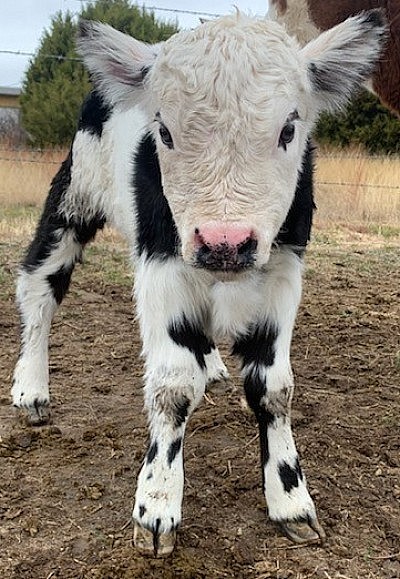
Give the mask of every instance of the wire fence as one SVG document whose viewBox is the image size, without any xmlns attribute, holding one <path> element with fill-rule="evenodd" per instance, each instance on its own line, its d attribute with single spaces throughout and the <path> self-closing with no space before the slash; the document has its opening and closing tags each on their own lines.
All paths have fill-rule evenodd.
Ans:
<svg viewBox="0 0 400 579">
<path fill-rule="evenodd" d="M 142 7 L 146 10 L 151 11 L 155 11 L 168 12 L 172 13 L 190 15 L 197 16 L 201 16 L 214 17 L 217 18 L 223 15 L 220 13 L 208 12 L 198 11 L 183 9 L 173 8 L 154 6 L 148 6 L 142 2 L 140 5 L 137 3 L 133 3 L 135 4 L 140 7 Z M 97 0 L 75 0 L 83 4 L 91 4 Z"/>
<path fill-rule="evenodd" d="M 173 8 L 168 8 L 156 6 L 149 6 L 143 5 L 142 7 L 146 10 L 152 12 L 156 11 L 165 12 L 176 14 L 188 15 L 200 17 L 215 18 L 222 16 L 221 13 L 208 12 L 188 10 Z M 48 54 L 44 53 L 39 55 L 46 59 L 52 59 L 60 61 L 82 62 L 82 58 L 68 56 L 61 54 Z M 34 57 L 37 53 L 29 51 L 10 49 L 0 49 L 0 54 L 28 57 Z M 79 2 L 85 2 L 90 3 L 90 0 L 76 0 Z M 80 12 L 75 12 L 72 14 L 79 16 Z"/>
<path fill-rule="evenodd" d="M 362 151 L 358 152 L 320 152 L 317 151 L 317 158 L 327 160 L 349 160 L 362 161 L 370 160 L 383 161 L 389 159 L 400 159 L 400 155 L 371 154 L 363 153 Z M 7 145 L 2 145 L 0 140 L 0 153 L 14 153 L 26 154 L 26 153 L 43 155 L 48 154 L 53 154 L 60 150 L 66 150 L 60 147 L 51 148 L 29 147 L 22 145 L 23 146 Z"/>
<path fill-rule="evenodd" d="M 49 149 L 29 149 L 17 147 L 0 147 L 0 162 L 12 163 L 49 165 L 60 166 L 61 160 L 65 154 L 65 150 Z M 385 184 L 355 181 L 340 181 L 316 180 L 315 184 L 321 186 L 326 186 L 345 187 L 349 188 L 354 187 L 364 189 L 387 190 L 400 191 L 400 185 Z M 347 160 L 367 161 L 372 159 L 377 160 L 383 160 L 389 158 L 382 156 L 373 157 L 366 155 L 319 155 L 318 158 L 322 160 Z"/>
</svg>

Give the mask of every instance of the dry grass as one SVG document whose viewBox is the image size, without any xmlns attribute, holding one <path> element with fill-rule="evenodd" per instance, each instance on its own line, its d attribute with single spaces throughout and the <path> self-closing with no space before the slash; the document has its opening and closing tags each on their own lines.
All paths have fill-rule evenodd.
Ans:
<svg viewBox="0 0 400 579">
<path fill-rule="evenodd" d="M 34 151 L 19 149 L 10 149 L 3 145 L 0 145 L 0 206 L 5 207 L 9 207 L 17 205 L 26 206 L 39 206 L 43 203 L 52 179 L 57 171 L 60 164 L 66 155 L 66 151 L 62 150 L 46 151 Z"/>
<path fill-rule="evenodd" d="M 400 159 L 396 157 L 370 157 L 360 152 L 355 151 L 339 153 L 319 153 L 316 168 L 316 193 L 318 209 L 317 224 L 332 223 L 350 226 L 358 226 L 362 233 L 363 228 L 367 231 L 381 233 L 385 236 L 394 236 L 400 232 Z"/>
<path fill-rule="evenodd" d="M 318 155 L 316 170 L 316 193 L 318 209 L 315 226 L 321 230 L 343 228 L 361 234 L 376 234 L 386 238 L 394 238 L 400 236 L 400 158 L 390 157 L 369 157 L 360 152 L 332 153 L 322 152 Z M 42 205 L 53 177 L 66 154 L 65 150 L 44 151 L 14 150 L 0 146 L 0 206 L 3 210 L 3 218 L 0 222 L 0 233 L 4 239 L 7 231 L 12 238 L 25 237 L 31 233 L 38 216 L 38 208 Z"/>
</svg>

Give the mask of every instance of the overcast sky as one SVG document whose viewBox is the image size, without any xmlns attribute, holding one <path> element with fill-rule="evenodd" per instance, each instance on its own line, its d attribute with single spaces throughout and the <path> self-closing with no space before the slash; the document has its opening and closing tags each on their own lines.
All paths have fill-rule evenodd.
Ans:
<svg viewBox="0 0 400 579">
<path fill-rule="evenodd" d="M 0 87 L 20 87 L 30 56 L 11 54 L 6 54 L 5 51 L 16 52 L 35 52 L 39 45 L 40 39 L 44 29 L 49 27 L 51 17 L 60 10 L 75 13 L 79 11 L 81 4 L 81 0 L 1 0 L 0 35 Z M 211 14 L 232 12 L 234 5 L 246 12 L 263 16 L 267 10 L 267 0 L 139 0 L 138 4 L 150 7 L 154 7 L 210 13 Z M 157 17 L 167 20 L 178 21 L 180 28 L 189 28 L 198 25 L 198 16 L 189 14 L 154 10 Z"/>
</svg>

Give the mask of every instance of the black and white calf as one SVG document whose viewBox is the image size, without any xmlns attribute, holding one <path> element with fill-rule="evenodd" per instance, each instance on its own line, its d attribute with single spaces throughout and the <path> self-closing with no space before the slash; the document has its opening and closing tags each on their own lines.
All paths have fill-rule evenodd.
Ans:
<svg viewBox="0 0 400 579">
<path fill-rule="evenodd" d="M 200 25 L 196 30 L 178 33 L 165 43 L 150 47 L 99 23 L 81 23 L 78 45 L 96 87 L 84 106 L 71 151 L 53 182 L 37 232 L 19 274 L 17 296 L 22 322 L 22 346 L 14 377 L 12 393 L 15 406 L 26 409 L 33 424 L 47 421 L 49 414 L 48 338 L 53 314 L 66 293 L 74 266 L 86 245 L 106 221 L 121 230 L 130 245 L 135 271 L 135 294 L 146 365 L 145 399 L 150 431 L 149 448 L 139 476 L 134 511 L 136 545 L 145 552 L 163 555 L 173 550 L 176 530 L 180 522 L 184 480 L 182 451 L 185 429 L 190 415 L 202 399 L 207 381 L 224 376 L 226 371 L 213 341 L 222 335 L 231 337 L 233 353 L 241 359 L 246 396 L 259 424 L 264 488 L 269 514 L 295 542 L 324 538 L 300 465 L 290 425 L 290 405 L 294 383 L 289 359 L 292 331 L 301 294 L 302 258 L 310 233 L 313 208 L 311 130 L 320 111 L 340 108 L 370 73 L 381 49 L 386 26 L 379 11 L 370 11 L 346 21 L 301 49 L 276 22 L 252 19 L 239 13 Z"/>
</svg>

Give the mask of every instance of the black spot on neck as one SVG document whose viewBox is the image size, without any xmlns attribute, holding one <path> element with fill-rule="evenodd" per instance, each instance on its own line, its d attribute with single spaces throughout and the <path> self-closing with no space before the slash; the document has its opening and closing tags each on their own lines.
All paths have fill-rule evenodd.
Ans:
<svg viewBox="0 0 400 579">
<path fill-rule="evenodd" d="M 315 148 L 309 140 L 304 153 L 302 168 L 299 174 L 294 199 L 291 206 L 285 221 L 280 230 L 275 242 L 280 245 L 290 245 L 305 248 L 310 238 L 313 214 L 315 207 L 313 190 L 314 154 Z"/>
<path fill-rule="evenodd" d="M 163 193 L 161 174 L 155 143 L 152 135 L 149 133 L 143 137 L 134 158 L 133 184 L 136 200 L 138 234 L 138 246 L 140 255 L 145 252 L 149 258 L 158 257 L 164 258 L 178 256 L 180 243 L 176 227 L 168 202 Z"/>
</svg>

